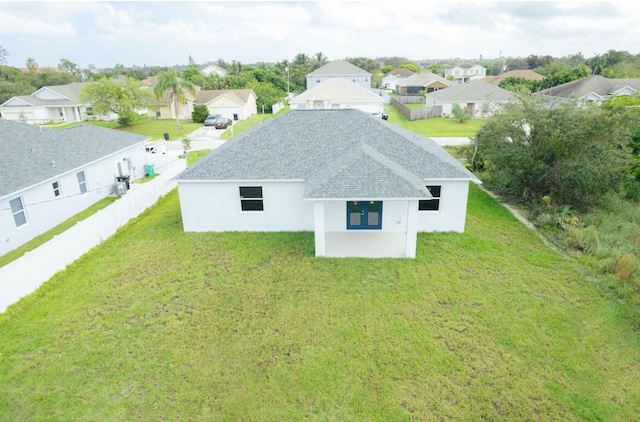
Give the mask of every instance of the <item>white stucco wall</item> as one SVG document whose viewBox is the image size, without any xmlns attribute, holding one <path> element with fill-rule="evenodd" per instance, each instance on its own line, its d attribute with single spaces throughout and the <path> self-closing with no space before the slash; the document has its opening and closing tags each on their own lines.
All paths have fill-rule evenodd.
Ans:
<svg viewBox="0 0 640 422">
<path fill-rule="evenodd" d="M 227 231 L 313 231 L 314 227 L 313 202 L 303 200 L 304 182 L 196 182 L 178 181 L 178 186 L 184 230 L 188 232 Z M 264 211 L 242 211 L 239 190 L 240 186 L 262 186 Z"/>
<path fill-rule="evenodd" d="M 378 102 L 364 103 L 336 103 L 328 100 L 322 101 L 322 107 L 319 107 L 319 101 L 293 102 L 290 103 L 291 110 L 307 110 L 323 108 L 324 109 L 357 109 L 369 114 L 379 114 L 384 112 L 384 103 L 382 99 Z"/>
<path fill-rule="evenodd" d="M 76 169 L 0 199 L 0 255 L 7 253 L 52 228 L 113 192 L 113 188 L 118 172 L 117 161 L 124 162 L 123 170 L 128 168 L 126 158 L 130 158 L 137 178 L 143 176 L 145 159 L 145 148 L 143 142 L 132 147 L 98 161 Z M 27 219 L 27 223 L 17 228 L 8 201 L 21 196 Z M 76 174 L 84 169 L 88 192 L 81 194 Z M 52 184 L 57 181 L 61 186 L 61 195 L 55 198 Z"/>
<path fill-rule="evenodd" d="M 332 78 L 341 77 L 362 87 L 367 89 L 371 89 L 371 75 L 329 75 L 327 76 L 307 76 L 307 84 L 306 88 L 310 89 L 318 85 L 327 80 Z"/>
<path fill-rule="evenodd" d="M 439 232 L 444 231 L 463 232 L 465 225 L 468 195 L 468 181 L 443 181 L 431 180 L 425 182 L 425 185 L 437 185 L 441 186 L 440 208 L 438 211 L 418 211 L 418 232 Z"/>
<path fill-rule="evenodd" d="M 407 230 L 407 221 L 408 201 L 404 201 L 384 200 L 382 206 L 382 231 L 403 232 Z M 324 201 L 325 225 L 326 232 L 342 232 L 347 231 L 347 201 Z"/>
</svg>

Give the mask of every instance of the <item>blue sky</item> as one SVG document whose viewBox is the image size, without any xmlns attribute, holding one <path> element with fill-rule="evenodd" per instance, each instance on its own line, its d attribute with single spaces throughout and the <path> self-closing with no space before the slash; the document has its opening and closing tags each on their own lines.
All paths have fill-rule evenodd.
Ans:
<svg viewBox="0 0 640 422">
<path fill-rule="evenodd" d="M 322 51 L 331 61 L 356 56 L 372 57 L 401 56 L 414 60 L 458 58 L 495 58 L 500 56 L 525 57 L 531 54 L 561 56 L 580 52 L 587 58 L 613 49 L 638 54 L 640 46 L 640 9 L 630 2 L 479 1 L 474 2 L 401 0 L 385 1 L 257 1 L 149 1 L 129 2 L 119 1 L 45 2 L 0 0 L 0 44 L 9 54 L 8 65 L 24 68 L 27 58 L 32 57 L 42 66 L 56 66 L 63 57 L 81 66 L 112 67 L 119 63 L 127 66 L 187 64 L 189 55 L 198 63 L 223 59 L 228 62 L 235 60 L 243 63 L 272 62 L 293 58 L 299 53 L 314 54 Z"/>
</svg>

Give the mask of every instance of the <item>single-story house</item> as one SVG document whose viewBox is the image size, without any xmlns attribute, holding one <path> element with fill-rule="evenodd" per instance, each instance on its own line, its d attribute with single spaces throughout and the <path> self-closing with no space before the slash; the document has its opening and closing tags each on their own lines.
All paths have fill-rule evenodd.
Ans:
<svg viewBox="0 0 640 422">
<path fill-rule="evenodd" d="M 325 81 L 302 93 L 291 99 L 289 103 L 292 110 L 321 109 L 337 109 L 354 108 L 365 112 L 371 114 L 381 115 L 384 111 L 384 101 L 382 97 L 368 89 L 362 88 L 361 86 L 342 78 L 334 78 Z"/>
<path fill-rule="evenodd" d="M 483 81 L 497 86 L 505 79 L 511 77 L 516 78 L 520 78 L 531 81 L 539 81 L 544 79 L 544 76 L 532 70 L 524 69 L 520 69 L 518 70 L 512 70 L 496 76 L 489 76 L 482 78 Z"/>
<path fill-rule="evenodd" d="M 253 90 L 249 89 L 230 89 L 228 90 L 206 90 L 198 91 L 195 103 L 197 105 L 207 105 L 210 115 L 218 114 L 233 120 L 245 120 L 253 115 L 257 114 L 257 97 Z"/>
<path fill-rule="evenodd" d="M 379 85 L 379 88 L 384 89 L 388 89 L 394 91 L 396 90 L 396 83 L 409 77 L 416 73 L 406 68 L 397 68 L 387 73 L 382 79 Z"/>
<path fill-rule="evenodd" d="M 463 63 L 455 66 L 451 67 L 445 69 L 444 77 L 447 78 L 452 77 L 454 84 L 459 84 L 474 80 L 483 79 L 486 75 L 486 68 L 478 64 Z"/>
<path fill-rule="evenodd" d="M 432 140 L 355 109 L 335 110 L 294 110 L 255 126 L 230 140 L 176 177 L 179 193 L 184 231 L 191 232 L 257 231 L 313 231 L 315 236 L 315 255 L 331 257 L 416 257 L 417 232 L 464 232 L 469 182 L 481 183 L 474 175 Z"/>
<path fill-rule="evenodd" d="M 70 122 L 77 122 L 85 120 L 91 114 L 90 105 L 80 102 L 80 91 L 87 83 L 77 82 L 66 85 L 46 86 L 39 89 L 31 95 L 15 96 L 0 105 L 0 114 L 4 120 L 19 121 L 36 124 L 41 124 L 53 121 Z M 114 115 L 110 118 L 118 117 Z"/>
<path fill-rule="evenodd" d="M 227 75 L 227 71 L 223 68 L 215 64 L 209 64 L 200 70 L 203 75 L 209 76 L 215 74 L 216 74 L 220 77 L 223 77 Z"/>
<path fill-rule="evenodd" d="M 452 86 L 452 82 L 436 74 L 429 72 L 424 72 L 426 73 L 414 74 L 403 80 L 396 82 L 395 87 L 395 92 L 400 95 L 413 95 L 417 94 L 421 91 L 428 93 Z"/>
<path fill-rule="evenodd" d="M 488 117 L 500 112 L 501 105 L 511 102 L 516 100 L 516 96 L 511 92 L 494 85 L 478 80 L 475 80 L 461 84 L 452 86 L 448 88 L 436 91 L 426 95 L 426 107 L 442 106 L 442 113 L 443 117 L 453 117 L 453 109 L 456 104 L 460 105 L 471 117 L 476 118 Z"/>
<path fill-rule="evenodd" d="M 333 78 L 342 78 L 359 85 L 366 89 L 371 89 L 371 73 L 364 70 L 354 65 L 347 61 L 341 60 L 337 60 L 329 63 L 313 71 L 306 76 L 306 88 L 310 89 L 326 80 Z"/>
<path fill-rule="evenodd" d="M 152 97 L 151 103 L 147 106 L 147 113 L 149 117 L 161 119 L 176 119 L 176 112 L 174 103 L 169 94 L 167 93 L 160 99 L 156 99 L 154 94 Z M 196 97 L 189 92 L 185 90 L 185 99 L 178 105 L 177 114 L 179 120 L 188 120 L 192 118 L 192 114 L 195 103 Z M 141 81 L 141 87 L 152 90 L 153 91 L 159 77 L 153 76 Z M 198 91 L 200 87 L 196 86 L 196 94 Z"/>
<path fill-rule="evenodd" d="M 4 152 L 0 156 L 0 253 L 1 256 L 52 228 L 106 196 L 112 194 L 117 187 L 123 188 L 122 184 L 143 176 L 146 156 L 145 142 L 149 137 L 90 125 L 81 125 L 65 129 L 55 129 L 35 126 L 19 122 L 0 120 L 0 146 Z"/>
<path fill-rule="evenodd" d="M 610 97 L 616 95 L 632 95 L 640 91 L 640 78 L 627 78 L 611 79 L 603 77 L 599 75 L 593 75 L 573 81 L 537 92 L 534 94 L 544 97 L 550 102 L 566 102 L 572 99 L 585 103 L 593 103 L 600 105 Z"/>
</svg>

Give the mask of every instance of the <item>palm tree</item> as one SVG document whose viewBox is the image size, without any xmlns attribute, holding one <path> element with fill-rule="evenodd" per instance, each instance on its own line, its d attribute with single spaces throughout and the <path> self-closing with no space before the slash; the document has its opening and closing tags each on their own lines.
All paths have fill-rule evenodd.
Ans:
<svg viewBox="0 0 640 422">
<path fill-rule="evenodd" d="M 188 92 L 195 96 L 196 92 L 195 86 L 189 81 L 179 78 L 175 69 L 171 68 L 166 72 L 160 73 L 158 76 L 158 81 L 154 88 L 154 93 L 157 100 L 160 100 L 168 95 L 170 103 L 172 103 L 174 108 L 176 119 L 176 125 L 179 126 L 178 109 L 178 102 L 182 103 L 186 98 L 186 92 Z"/>
<path fill-rule="evenodd" d="M 28 58 L 26 62 L 26 65 L 29 70 L 29 72 L 33 72 L 37 70 L 38 68 L 39 67 L 37 62 L 32 58 Z"/>
</svg>

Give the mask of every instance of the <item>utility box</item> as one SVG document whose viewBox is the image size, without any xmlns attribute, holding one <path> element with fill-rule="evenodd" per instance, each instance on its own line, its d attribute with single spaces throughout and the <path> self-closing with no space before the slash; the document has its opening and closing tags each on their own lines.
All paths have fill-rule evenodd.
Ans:
<svg viewBox="0 0 640 422">
<path fill-rule="evenodd" d="M 118 182 L 114 184 L 114 194 L 117 195 L 122 195 L 126 193 L 127 191 L 127 186 L 126 182 Z"/>
</svg>

